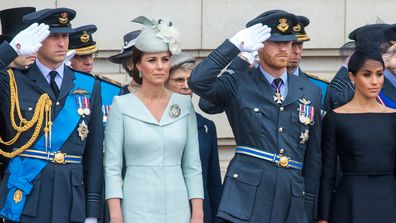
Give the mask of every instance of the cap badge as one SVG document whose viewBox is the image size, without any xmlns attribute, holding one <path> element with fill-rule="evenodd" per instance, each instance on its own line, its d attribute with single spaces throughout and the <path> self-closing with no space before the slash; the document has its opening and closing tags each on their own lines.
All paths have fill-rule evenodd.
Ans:
<svg viewBox="0 0 396 223">
<path fill-rule="evenodd" d="M 83 33 L 80 37 L 80 41 L 83 43 L 87 43 L 90 39 L 90 38 L 89 34 L 85 31 L 83 31 Z"/>
<path fill-rule="evenodd" d="M 282 32 L 286 32 L 289 28 L 289 26 L 287 22 L 287 19 L 286 18 L 283 18 L 279 19 L 279 24 L 277 26 L 278 30 Z"/>
<path fill-rule="evenodd" d="M 169 115 L 172 116 L 170 117 L 174 119 L 180 116 L 181 110 L 178 104 L 175 104 L 171 105 L 169 112 Z"/>
<path fill-rule="evenodd" d="M 67 24 L 68 20 L 68 13 L 66 12 L 62 12 L 61 14 L 60 12 L 60 17 L 58 19 L 59 23 L 64 25 Z"/>
<path fill-rule="evenodd" d="M 301 26 L 302 25 L 298 24 L 297 25 L 293 27 L 294 32 L 300 32 L 301 30 Z"/>
</svg>

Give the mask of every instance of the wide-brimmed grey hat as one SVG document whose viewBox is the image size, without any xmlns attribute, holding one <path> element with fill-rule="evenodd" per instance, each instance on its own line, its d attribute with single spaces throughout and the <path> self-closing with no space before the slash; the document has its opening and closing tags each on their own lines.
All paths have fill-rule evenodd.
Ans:
<svg viewBox="0 0 396 223">
<path fill-rule="evenodd" d="M 173 23 L 166 24 L 160 20 L 158 22 L 154 20 L 150 20 L 143 16 L 140 16 L 131 21 L 133 22 L 141 24 L 145 26 L 140 35 L 136 38 L 135 47 L 141 51 L 147 53 L 155 53 L 169 51 L 173 54 L 178 54 L 181 52 L 180 43 L 180 35 L 179 33 L 172 24 Z"/>
</svg>

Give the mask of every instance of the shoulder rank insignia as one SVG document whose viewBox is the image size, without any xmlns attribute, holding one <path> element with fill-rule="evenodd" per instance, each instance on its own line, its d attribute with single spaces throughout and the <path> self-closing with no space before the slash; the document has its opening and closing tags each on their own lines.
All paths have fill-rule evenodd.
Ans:
<svg viewBox="0 0 396 223">
<path fill-rule="evenodd" d="M 98 80 L 102 81 L 112 84 L 121 88 L 122 88 L 123 85 L 120 83 L 114 80 L 109 78 L 102 75 L 95 75 L 97 79 L 100 79 Z"/>
<path fill-rule="evenodd" d="M 309 77 L 323 82 L 324 82 L 328 84 L 330 83 L 330 81 L 324 78 L 314 74 L 310 73 L 303 72 Z"/>
</svg>

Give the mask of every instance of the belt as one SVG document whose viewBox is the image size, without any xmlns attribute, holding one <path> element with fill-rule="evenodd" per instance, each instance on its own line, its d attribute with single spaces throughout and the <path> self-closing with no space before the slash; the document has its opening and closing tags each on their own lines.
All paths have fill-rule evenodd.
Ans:
<svg viewBox="0 0 396 223">
<path fill-rule="evenodd" d="M 237 154 L 242 154 L 258 158 L 275 163 L 276 164 L 281 167 L 286 168 L 294 168 L 292 169 L 302 170 L 303 166 L 303 162 L 300 162 L 293 160 L 289 157 L 283 156 L 285 155 L 279 154 L 271 153 L 260 150 L 253 148 L 243 146 L 239 146 L 235 149 Z"/>
<path fill-rule="evenodd" d="M 82 163 L 82 156 L 69 155 L 65 153 L 59 152 L 61 151 L 55 152 L 48 152 L 37 150 L 27 149 L 18 156 L 33 158 L 51 161 L 52 162 L 58 164 L 68 164 L 75 163 L 77 164 Z"/>
</svg>

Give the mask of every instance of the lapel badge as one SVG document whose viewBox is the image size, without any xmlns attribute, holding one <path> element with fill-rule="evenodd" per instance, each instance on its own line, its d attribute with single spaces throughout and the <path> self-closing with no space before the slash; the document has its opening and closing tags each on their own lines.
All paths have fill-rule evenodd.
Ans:
<svg viewBox="0 0 396 223">
<path fill-rule="evenodd" d="M 204 125 L 205 133 L 208 133 L 208 126 L 206 124 Z"/>
<path fill-rule="evenodd" d="M 87 137 L 89 132 L 88 127 L 85 122 L 84 119 L 79 125 L 78 129 L 77 130 L 81 139 L 81 141 L 85 140 Z"/>
<path fill-rule="evenodd" d="M 301 132 L 301 134 L 299 138 L 301 139 L 300 144 L 304 144 L 308 141 L 309 137 L 309 130 L 307 129 L 306 128 L 304 132 Z"/>
<path fill-rule="evenodd" d="M 16 204 L 20 202 L 22 200 L 23 194 L 21 190 L 18 189 L 14 192 L 13 199 Z"/>
<path fill-rule="evenodd" d="M 287 22 L 287 19 L 286 18 L 283 18 L 279 19 L 279 24 L 277 26 L 278 30 L 282 32 L 286 32 L 289 28 L 289 26 Z"/>
<path fill-rule="evenodd" d="M 281 95 L 279 91 L 276 91 L 274 97 L 273 95 L 274 101 L 278 104 L 282 104 L 282 103 L 284 100 L 283 96 Z"/>
<path fill-rule="evenodd" d="M 175 104 L 171 105 L 170 109 L 169 114 L 171 117 L 172 118 L 174 119 L 180 116 L 181 110 L 178 104 Z"/>
</svg>

